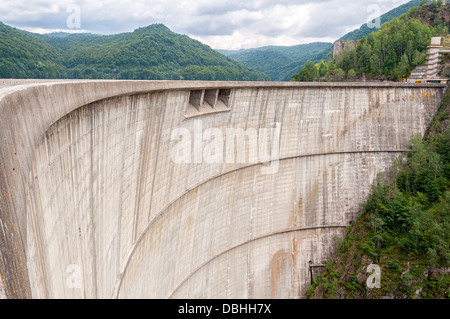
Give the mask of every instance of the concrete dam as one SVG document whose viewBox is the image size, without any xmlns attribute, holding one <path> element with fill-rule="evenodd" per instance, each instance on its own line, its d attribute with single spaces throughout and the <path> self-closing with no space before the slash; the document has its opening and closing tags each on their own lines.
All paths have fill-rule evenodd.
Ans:
<svg viewBox="0 0 450 319">
<path fill-rule="evenodd" d="M 356 218 L 360 204 L 364 202 L 377 175 L 387 171 L 407 146 L 413 133 L 424 135 L 441 102 L 447 86 L 439 84 L 359 83 L 189 82 L 181 81 L 45 81 L 41 83 L 25 83 L 0 87 L 0 261 L 1 287 L 9 298 L 302 298 L 311 281 L 310 266 L 320 265 L 333 253 L 336 238 L 342 237 L 348 225 Z"/>
</svg>

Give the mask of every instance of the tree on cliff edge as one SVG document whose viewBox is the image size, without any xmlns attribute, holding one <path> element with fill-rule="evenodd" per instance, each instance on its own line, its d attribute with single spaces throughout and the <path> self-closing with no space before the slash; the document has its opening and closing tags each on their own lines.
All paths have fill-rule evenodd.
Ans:
<svg viewBox="0 0 450 319">
<path fill-rule="evenodd" d="M 318 71 L 314 63 L 310 60 L 309 60 L 301 71 L 297 74 L 292 77 L 292 81 L 301 81 L 310 82 L 314 81 L 317 77 L 318 75 Z"/>
</svg>

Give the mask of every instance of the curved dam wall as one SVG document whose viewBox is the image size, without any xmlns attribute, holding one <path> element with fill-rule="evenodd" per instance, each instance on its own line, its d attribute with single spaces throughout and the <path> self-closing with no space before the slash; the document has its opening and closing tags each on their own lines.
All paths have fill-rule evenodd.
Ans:
<svg viewBox="0 0 450 319">
<path fill-rule="evenodd" d="M 343 236 L 345 229 L 356 216 L 359 205 L 365 200 L 378 173 L 385 172 L 405 149 L 412 134 L 424 134 L 439 105 L 446 87 L 438 84 L 419 85 L 383 83 L 283 83 L 124 81 L 71 81 L 62 83 L 29 84 L 0 90 L 0 228 L 1 276 L 7 296 L 11 298 L 301 298 L 311 280 L 310 264 L 320 264 L 332 254 L 335 238 Z"/>
</svg>

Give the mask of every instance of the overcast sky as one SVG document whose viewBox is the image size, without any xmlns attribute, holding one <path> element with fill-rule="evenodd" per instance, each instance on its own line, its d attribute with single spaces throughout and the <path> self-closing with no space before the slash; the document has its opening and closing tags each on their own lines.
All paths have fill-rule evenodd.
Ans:
<svg viewBox="0 0 450 319">
<path fill-rule="evenodd" d="M 236 49 L 258 47 L 268 45 L 294 45 L 318 41 L 332 42 L 348 32 L 358 28 L 372 18 L 376 12 L 384 13 L 408 1 L 408 0 L 246 0 L 146 0 L 106 0 L 102 1 L 90 0 L 0 0 L 0 22 L 29 31 L 42 33 L 57 30 L 76 32 L 88 32 L 100 34 L 112 34 L 132 31 L 137 28 L 161 22 L 175 32 L 188 35 L 216 49 Z"/>
</svg>

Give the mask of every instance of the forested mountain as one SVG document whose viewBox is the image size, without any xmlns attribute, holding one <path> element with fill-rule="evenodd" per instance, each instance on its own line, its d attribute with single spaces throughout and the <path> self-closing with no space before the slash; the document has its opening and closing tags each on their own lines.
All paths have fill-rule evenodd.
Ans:
<svg viewBox="0 0 450 319">
<path fill-rule="evenodd" d="M 38 35 L 15 29 L 0 23 L 0 77 L 30 78 L 143 79 L 228 80 L 264 80 L 287 81 L 297 72 L 303 68 L 308 60 L 317 63 L 330 60 L 332 56 L 333 45 L 329 43 L 315 43 L 286 47 L 269 46 L 255 49 L 234 51 L 221 51 L 226 57 L 205 45 L 184 35 L 175 34 L 166 27 L 160 24 L 138 29 L 133 32 L 106 36 L 87 34 L 71 34 L 57 33 L 50 35 Z M 381 16 L 381 22 L 390 21 L 421 1 L 413 0 Z M 359 39 L 375 30 L 363 25 L 361 28 L 346 35 L 340 39 Z M 338 67 L 345 72 L 351 71 L 350 76 L 356 69 L 343 66 Z M 343 74 L 337 69 L 339 77 Z M 412 65 L 411 55 L 408 62 Z"/>
<path fill-rule="evenodd" d="M 57 49 L 48 44 L 18 30 L 10 27 L 0 22 L 0 78 L 60 78 L 65 76 L 65 69 L 63 65 L 63 58 L 61 52 Z"/>
<path fill-rule="evenodd" d="M 393 19 L 402 15 L 415 6 L 419 6 L 422 0 L 412 0 L 407 3 L 400 6 L 391 10 L 384 14 L 379 17 L 381 25 L 392 20 Z M 379 28 L 369 28 L 365 22 L 360 28 L 350 32 L 338 39 L 338 41 L 349 40 L 359 40 L 367 36 L 371 33 L 379 30 Z M 331 45 L 320 54 L 320 58 L 325 61 L 330 61 L 333 57 L 333 45 Z M 317 63 L 318 57 L 316 56 L 310 59 L 310 60 Z"/>
<path fill-rule="evenodd" d="M 205 45 L 184 35 L 176 34 L 162 24 L 157 24 L 135 30 L 134 32 L 104 36 L 88 34 L 65 34 L 41 35 L 32 34 L 1 24 L 0 35 L 0 62 L 2 66 L 0 77 L 25 78 L 62 78 L 93 79 L 115 79 L 204 80 L 263 80 L 269 80 L 268 76 L 260 72 L 249 69 L 241 64 L 226 57 Z"/>
<path fill-rule="evenodd" d="M 247 66 L 248 67 L 268 74 L 273 81 L 288 81 L 295 72 L 302 67 L 312 57 L 317 56 L 317 62 L 320 62 L 320 55 L 331 43 L 316 42 L 316 43 L 307 44 L 292 46 L 269 46 L 251 49 L 231 51 L 233 50 L 217 50 L 232 59 L 237 61 Z"/>
<path fill-rule="evenodd" d="M 317 43 L 283 47 L 272 46 L 242 50 L 217 50 L 221 53 L 251 68 L 268 74 L 273 81 L 289 81 L 293 75 L 303 68 L 310 59 L 314 63 L 318 63 L 323 60 L 328 61 L 333 58 L 333 44 L 317 42 Z M 411 8 L 420 4 L 421 0 L 413 0 L 382 15 L 380 18 L 382 24 L 389 21 L 407 12 Z M 374 31 L 380 30 L 376 28 L 370 28 L 364 23 L 360 28 L 349 33 L 340 38 L 339 40 L 349 40 L 351 39 L 358 40 L 368 35 Z"/>
<path fill-rule="evenodd" d="M 340 54 L 327 63 L 327 74 L 316 75 L 315 79 L 329 80 L 353 80 L 357 79 L 388 80 L 400 81 L 409 76 L 412 70 L 425 62 L 428 47 L 432 36 L 444 36 L 448 34 L 450 27 L 450 6 L 442 6 L 440 1 L 433 1 L 427 5 L 423 4 L 418 7 L 413 7 L 406 13 L 384 24 L 378 32 L 373 32 L 360 40 L 356 47 Z M 292 81 L 309 81 L 314 80 L 310 75 L 315 73 L 310 62 L 308 68 L 293 76 Z"/>
<path fill-rule="evenodd" d="M 419 6 L 422 0 L 412 0 L 380 16 L 381 25 L 392 20 L 397 17 L 399 17 L 403 14 L 409 11 L 413 6 Z M 369 28 L 366 22 L 360 28 L 348 33 L 338 40 L 359 40 L 364 37 L 368 36 L 370 33 L 375 32 L 379 30 L 379 28 Z"/>
<path fill-rule="evenodd" d="M 163 25 L 153 25 L 135 30 L 134 32 L 104 36 L 88 34 L 71 34 L 57 33 L 50 35 L 37 35 L 10 27 L 0 22 L 0 78 L 54 78 L 109 79 L 166 79 L 207 80 L 276 80 L 287 81 L 310 60 L 315 63 L 332 58 L 332 43 L 314 43 L 289 47 L 272 46 L 248 50 L 232 51 L 219 51 L 230 58 L 225 57 L 216 51 L 186 36 L 175 34 Z M 381 17 L 382 23 L 404 12 L 420 0 L 414 0 L 387 13 Z M 367 34 L 371 30 L 364 26 L 346 35 L 341 39 L 355 39 Z"/>
</svg>

